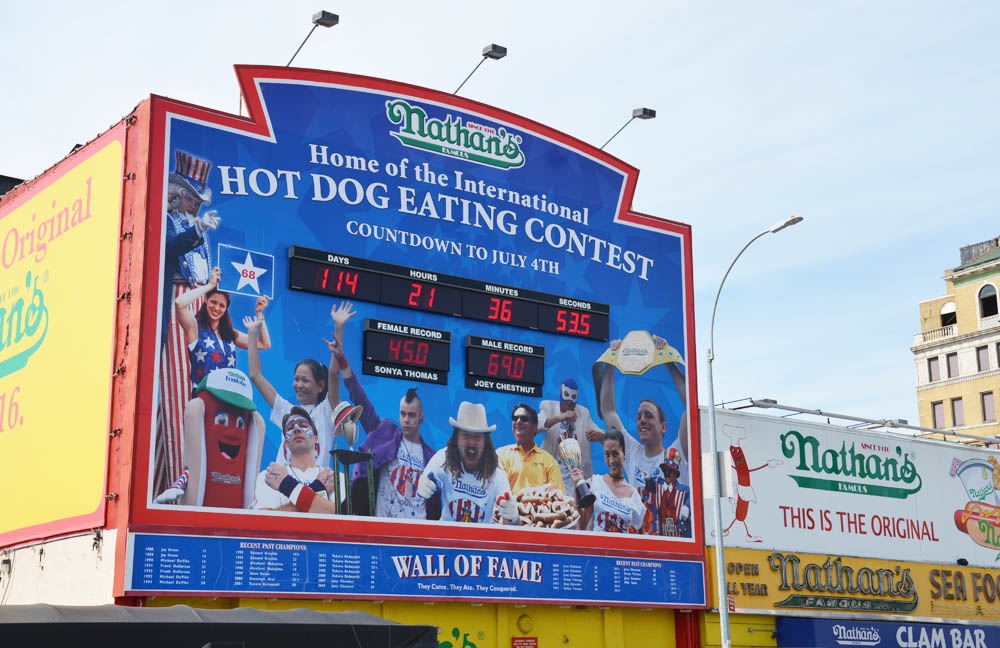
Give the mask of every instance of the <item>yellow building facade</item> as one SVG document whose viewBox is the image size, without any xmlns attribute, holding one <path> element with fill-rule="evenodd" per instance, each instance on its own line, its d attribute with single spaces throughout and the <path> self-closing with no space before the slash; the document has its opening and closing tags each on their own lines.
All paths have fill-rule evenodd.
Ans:
<svg viewBox="0 0 1000 648">
<path fill-rule="evenodd" d="M 997 309 L 1000 292 L 1000 236 L 980 243 L 963 247 L 959 266 L 945 271 L 945 295 L 919 303 L 920 333 L 916 334 L 911 348 L 915 362 L 920 425 L 928 428 L 945 429 L 986 437 L 1000 435 L 1000 424 L 997 419 L 1000 408 L 1000 314 Z"/>
</svg>

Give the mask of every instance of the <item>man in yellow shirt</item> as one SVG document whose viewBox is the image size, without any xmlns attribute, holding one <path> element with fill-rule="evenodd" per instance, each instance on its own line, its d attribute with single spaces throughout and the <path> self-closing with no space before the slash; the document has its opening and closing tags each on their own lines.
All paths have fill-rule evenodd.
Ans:
<svg viewBox="0 0 1000 648">
<path fill-rule="evenodd" d="M 517 493 L 527 487 L 537 486 L 548 483 L 565 492 L 559 466 L 553 456 L 540 448 L 535 442 L 535 437 L 538 431 L 538 413 L 529 405 L 522 403 L 515 406 L 512 413 L 512 429 L 517 443 L 500 448 L 497 453 L 500 466 L 504 468 L 510 481 L 511 493 L 516 497 Z"/>
</svg>

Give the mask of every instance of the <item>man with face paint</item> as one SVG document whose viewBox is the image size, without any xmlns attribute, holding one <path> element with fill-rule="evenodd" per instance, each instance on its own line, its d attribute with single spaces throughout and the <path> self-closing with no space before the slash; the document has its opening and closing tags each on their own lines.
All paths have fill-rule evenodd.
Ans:
<svg viewBox="0 0 1000 648">
<path fill-rule="evenodd" d="M 285 445 L 288 449 L 289 459 L 288 464 L 273 462 L 257 476 L 253 509 L 323 513 L 337 513 L 336 504 L 329 498 L 335 491 L 335 475 L 330 468 L 320 468 L 316 460 L 319 449 L 319 436 L 314 423 L 305 409 L 294 405 L 282 419 L 282 431 Z"/>
<path fill-rule="evenodd" d="M 417 485 L 417 495 L 427 499 L 440 492 L 442 505 L 441 520 L 446 521 L 473 523 L 502 523 L 512 524 L 518 520 L 517 504 L 511 497 L 507 473 L 500 465 L 490 435 L 497 425 L 487 425 L 485 406 L 463 401 L 459 407 L 457 418 L 448 418 L 454 432 L 445 449 L 439 451 L 430 459 Z"/>
<path fill-rule="evenodd" d="M 587 439 L 592 436 L 603 436 L 604 431 L 594 423 L 587 408 L 578 404 L 579 389 L 575 380 L 571 378 L 565 378 L 559 386 L 560 397 L 558 401 L 552 400 L 543 400 L 540 405 L 539 416 L 540 429 L 545 433 L 542 449 L 557 459 L 564 484 L 572 484 L 569 468 L 563 463 L 558 452 L 558 445 L 563 439 L 574 438 L 579 442 L 581 452 L 581 469 L 585 479 L 589 479 L 593 474 L 593 468 L 590 444 Z"/>
<path fill-rule="evenodd" d="M 252 476 L 259 465 L 262 447 L 261 438 L 264 428 L 262 417 L 255 410 L 249 378 L 237 369 L 219 369 L 208 374 L 198 385 L 195 397 L 188 402 L 184 412 L 184 447 L 183 460 L 189 475 L 187 487 L 181 498 L 181 505 L 235 508 L 250 508 L 253 501 Z"/>
</svg>

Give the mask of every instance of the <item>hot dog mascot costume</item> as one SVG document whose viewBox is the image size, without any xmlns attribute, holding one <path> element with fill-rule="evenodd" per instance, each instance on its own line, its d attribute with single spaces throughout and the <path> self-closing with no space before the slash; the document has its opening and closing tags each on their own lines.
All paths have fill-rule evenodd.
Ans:
<svg viewBox="0 0 1000 648">
<path fill-rule="evenodd" d="M 212 370 L 199 384 L 195 396 L 185 406 L 183 461 L 189 476 L 187 486 L 181 498 L 181 505 L 250 509 L 254 500 L 254 485 L 260 463 L 264 422 L 253 401 L 250 380 L 243 372 L 232 368 Z"/>
</svg>

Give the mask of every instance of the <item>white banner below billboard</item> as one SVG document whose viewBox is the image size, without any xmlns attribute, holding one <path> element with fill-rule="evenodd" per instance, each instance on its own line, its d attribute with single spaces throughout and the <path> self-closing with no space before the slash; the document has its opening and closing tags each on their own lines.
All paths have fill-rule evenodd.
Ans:
<svg viewBox="0 0 1000 648">
<path fill-rule="evenodd" d="M 722 501 L 722 520 L 726 546 L 870 557 L 894 560 L 953 564 L 962 557 L 975 565 L 994 566 L 1000 555 L 1000 452 L 891 434 L 866 432 L 802 421 L 718 410 L 716 420 L 718 447 L 731 455 L 734 496 Z M 706 515 L 706 543 L 714 544 L 715 532 L 712 515 Z M 708 447 L 707 410 L 702 409 L 703 447 Z"/>
</svg>

